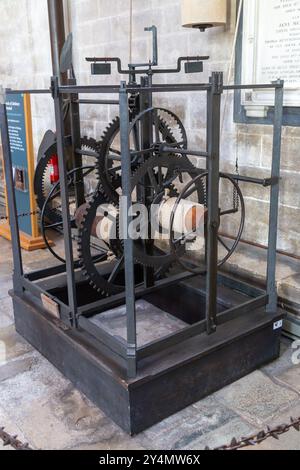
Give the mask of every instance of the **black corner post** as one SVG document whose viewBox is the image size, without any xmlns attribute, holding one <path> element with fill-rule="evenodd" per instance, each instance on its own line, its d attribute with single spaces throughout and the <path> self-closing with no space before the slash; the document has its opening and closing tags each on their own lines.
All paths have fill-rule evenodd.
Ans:
<svg viewBox="0 0 300 470">
<path fill-rule="evenodd" d="M 51 51 L 52 61 L 53 75 L 59 77 L 59 84 L 66 84 L 67 78 L 67 74 L 60 74 L 60 56 L 65 40 L 64 10 L 63 0 L 48 0 L 48 7 L 49 27 L 50 33 Z"/>
<path fill-rule="evenodd" d="M 141 120 L 141 150 L 150 149 L 153 144 L 153 121 L 154 117 L 152 112 L 146 112 Z M 148 77 L 141 77 L 141 88 L 149 88 L 149 91 L 143 91 L 140 95 L 140 111 L 141 113 L 152 107 L 153 102 L 151 90 L 151 77 L 147 76 Z M 145 287 L 153 286 L 155 282 L 154 277 L 154 272 L 153 268 L 145 266 L 143 269 L 144 273 L 144 283 Z M 138 190 L 143 193 L 141 201 L 146 204 L 149 197 L 149 190 L 144 189 L 150 186 L 150 179 L 148 175 L 146 175 L 143 181 L 142 189 Z M 144 241 L 144 249 L 147 254 L 153 250 L 153 244 L 151 239 L 149 239 Z M 143 156 L 143 161 L 150 157 L 150 153 Z M 150 226 L 149 228 L 149 234 L 150 232 Z"/>
<path fill-rule="evenodd" d="M 277 299 L 276 274 L 276 256 L 277 246 L 278 224 L 279 195 L 280 175 L 281 153 L 282 122 L 283 118 L 283 109 L 284 81 L 279 80 L 273 84 L 277 85 L 275 89 L 275 99 L 273 131 L 273 148 L 272 161 L 271 178 L 272 182 L 270 200 L 269 223 L 268 259 L 267 267 L 267 292 L 269 299 L 266 311 L 273 314 L 277 308 Z"/>
<path fill-rule="evenodd" d="M 19 226 L 18 222 L 16 202 L 14 185 L 13 170 L 9 138 L 9 133 L 5 100 L 5 93 L 1 93 L 0 98 L 0 117 L 1 135 L 5 175 L 6 187 L 8 198 L 8 209 L 12 243 L 13 261 L 14 266 L 13 269 L 13 288 L 15 293 L 19 294 L 23 292 L 23 269 L 21 252 L 20 243 Z"/>
<path fill-rule="evenodd" d="M 73 159 L 72 164 L 73 169 L 77 169 L 74 176 L 75 180 L 75 191 L 76 207 L 79 207 L 85 203 L 84 181 L 83 175 L 82 164 L 83 162 L 82 155 L 77 151 L 81 149 L 81 134 L 80 115 L 79 94 L 70 94 L 70 117 L 71 125 L 72 147 L 72 155 Z M 73 78 L 68 81 L 70 86 L 76 86 L 77 84 L 76 80 L 77 79 Z"/>
<path fill-rule="evenodd" d="M 207 146 L 208 152 L 208 216 L 207 239 L 207 270 L 206 293 L 206 314 L 207 332 L 210 334 L 216 331 L 217 321 L 217 293 L 218 271 L 218 240 L 219 218 L 219 182 L 220 160 L 220 124 L 221 96 L 223 92 L 223 73 L 214 72 L 210 80 L 210 90 L 208 90 L 208 98 L 207 102 L 208 108 L 208 125 L 207 134 L 208 142 Z"/>
<path fill-rule="evenodd" d="M 121 147 L 122 187 L 121 222 L 122 236 L 124 240 L 125 281 L 127 328 L 127 373 L 129 378 L 135 378 L 137 373 L 137 347 L 136 324 L 135 289 L 133 242 L 129 232 L 129 226 L 132 219 L 131 212 L 132 199 L 131 176 L 131 161 L 129 137 L 129 115 L 128 98 L 126 86 L 126 82 L 122 81 L 120 89 L 120 125 Z"/>
<path fill-rule="evenodd" d="M 52 96 L 54 100 L 55 116 L 57 135 L 57 145 L 59 165 L 60 185 L 61 195 L 62 215 L 64 234 L 64 241 L 67 279 L 68 299 L 68 304 L 70 311 L 70 322 L 73 327 L 77 327 L 77 304 L 75 278 L 72 239 L 69 205 L 68 183 L 67 178 L 67 168 L 65 150 L 65 138 L 64 131 L 62 94 L 60 94 L 58 77 L 51 77 L 51 84 Z"/>
<path fill-rule="evenodd" d="M 65 29 L 64 6 L 64 0 L 47 0 L 48 8 L 49 29 L 51 49 L 52 69 L 53 76 L 58 76 L 59 85 L 68 85 L 68 72 L 61 73 L 60 62 L 60 58 L 62 50 L 66 40 Z M 64 121 L 65 134 L 67 135 L 71 133 L 71 121 L 68 116 Z M 70 158 L 68 155 L 68 161 Z"/>
</svg>

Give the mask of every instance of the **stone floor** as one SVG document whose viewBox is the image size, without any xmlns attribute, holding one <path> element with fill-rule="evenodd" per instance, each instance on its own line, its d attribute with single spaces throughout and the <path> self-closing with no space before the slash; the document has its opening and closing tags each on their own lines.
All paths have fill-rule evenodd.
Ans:
<svg viewBox="0 0 300 470">
<path fill-rule="evenodd" d="M 10 433 L 29 443 L 34 449 L 97 449 L 102 450 L 123 449 L 203 449 L 206 445 L 211 448 L 231 442 L 232 437 L 245 436 L 266 426 L 287 421 L 290 416 L 300 416 L 300 366 L 293 365 L 292 356 L 294 352 L 290 340 L 282 339 L 282 354 L 280 359 L 182 411 L 135 437 L 131 439 L 111 421 L 84 396 L 80 393 L 46 360 L 29 345 L 15 332 L 11 302 L 7 292 L 12 286 L 11 278 L 12 264 L 10 245 L 7 241 L 0 239 L 0 424 Z M 300 449 L 300 433 L 292 430 L 278 440 L 270 439 L 255 449 Z M 33 253 L 23 253 L 26 270 L 30 270 L 40 266 L 43 261 L 49 265 L 49 255 L 44 251 Z"/>
</svg>

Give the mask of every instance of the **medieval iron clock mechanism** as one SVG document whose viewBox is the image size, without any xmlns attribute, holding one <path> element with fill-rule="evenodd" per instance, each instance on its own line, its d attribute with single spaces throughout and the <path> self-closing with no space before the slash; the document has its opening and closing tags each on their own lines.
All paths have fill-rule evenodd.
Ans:
<svg viewBox="0 0 300 470">
<path fill-rule="evenodd" d="M 207 56 L 180 57 L 174 69 L 158 67 L 157 30 L 154 26 L 145 29 L 153 34 L 153 60 L 124 67 L 117 57 L 87 57 L 93 75 L 111 75 L 113 66 L 126 79 L 116 84 L 77 85 L 72 62 L 72 35 L 68 38 L 61 56 L 61 72 L 68 72 L 68 84 L 61 85 L 57 76 L 52 77 L 50 89 L 43 90 L 9 90 L 9 93 L 49 94 L 53 97 L 56 131 L 47 131 L 40 146 L 35 176 L 35 191 L 40 213 L 41 230 L 48 247 L 55 259 L 33 272 L 24 272 L 14 192 L 14 183 L 5 98 L 0 96 L 0 124 L 7 189 L 14 264 L 12 299 L 17 330 L 111 418 L 131 435 L 139 432 L 278 357 L 284 313 L 277 305 L 277 292 L 275 278 L 284 82 L 280 80 L 265 84 L 224 85 L 222 72 L 213 72 L 207 84 L 198 80 Z M 222 98 L 225 91 L 233 92 L 241 90 L 270 89 L 274 91 L 272 168 L 270 177 L 262 179 L 239 174 L 238 170 L 228 173 L 222 172 L 220 155 Z M 265 288 L 258 288 L 225 271 L 224 267 L 241 240 L 246 219 L 245 202 L 242 191 L 243 184 L 260 186 L 270 191 L 269 234 L 266 268 L 267 272 Z M 182 93 L 193 98 L 197 93 L 206 96 L 206 110 L 195 104 L 196 112 L 206 112 L 206 148 L 191 148 L 187 123 L 160 103 L 162 96 L 177 96 Z M 118 115 L 107 127 L 102 136 L 87 137 L 81 134 L 80 107 L 85 106 L 117 106 Z M 169 74 L 179 74 L 183 68 L 186 75 L 194 74 L 195 80 L 168 83 Z M 49 230 L 56 230 L 61 236 L 60 248 L 49 242 Z M 164 75 L 164 80 L 155 80 L 157 75 Z"/>
<path fill-rule="evenodd" d="M 154 204 L 166 203 L 166 193 L 168 199 L 173 201 L 176 208 L 185 201 L 191 199 L 204 207 L 207 206 L 206 190 L 208 173 L 205 169 L 200 170 L 189 160 L 188 137 L 183 122 L 172 110 L 153 106 L 151 94 L 146 92 L 152 85 L 155 74 L 180 73 L 183 62 L 186 74 L 203 72 L 203 61 L 209 57 L 179 57 L 176 69 L 158 69 L 157 30 L 154 26 L 144 29 L 153 33 L 153 60 L 140 64 L 129 64 L 129 68 L 123 71 L 120 58 L 86 58 L 91 64 L 91 73 L 98 76 L 111 74 L 112 64 L 117 63 L 118 73 L 129 76 L 128 85 L 137 86 L 137 76 L 141 76 L 140 90 L 130 94 L 128 101 L 130 125 L 129 133 L 132 177 L 131 185 L 135 192 L 136 202 L 146 203 L 149 211 Z M 117 229 L 114 239 L 99 240 L 95 227 L 95 220 L 99 221 L 99 215 L 106 203 L 115 206 L 114 215 L 106 215 L 106 218 L 115 218 L 112 224 L 119 228 L 119 202 L 122 192 L 120 133 L 120 118 L 118 115 L 107 127 L 102 136 L 97 140 L 90 137 L 76 137 L 81 147 L 73 150 L 86 160 L 76 168 L 72 160 L 68 173 L 68 184 L 70 199 L 71 222 L 78 245 L 78 258 L 83 270 L 91 285 L 101 294 L 108 295 L 124 290 L 124 280 L 120 274 L 124 268 L 123 244 Z M 49 229 L 62 231 L 62 219 L 60 205 L 60 189 L 56 138 L 54 134 L 47 149 L 42 143 L 35 175 L 35 189 L 38 207 L 41 211 L 41 230 L 46 244 L 54 256 L 61 262 L 66 262 L 48 242 L 48 233 Z M 181 259 L 187 255 L 184 237 L 176 242 L 173 234 L 174 214 L 173 210 L 173 224 L 170 218 L 170 238 L 164 247 L 153 239 L 148 240 L 136 239 L 134 245 L 134 258 L 138 271 L 146 267 L 155 279 L 165 276 L 174 265 L 182 265 L 194 272 L 193 263 Z M 225 263 L 234 252 L 242 235 L 245 217 L 245 207 L 242 193 L 237 181 L 225 175 L 220 175 L 233 195 L 228 206 L 220 208 L 220 225 L 223 216 L 228 220 L 230 213 L 239 219 L 232 242 L 228 244 L 219 233 L 218 240 L 221 248 L 225 251 L 219 260 L 219 266 Z M 72 40 L 68 38 L 61 59 L 63 71 L 70 70 L 71 81 L 75 79 L 72 63 Z M 116 265 L 112 276 L 107 278 L 97 267 L 99 263 L 107 261 L 107 256 Z M 64 99 L 64 120 L 72 109 L 71 100 Z M 66 146 L 72 153 L 72 136 L 66 138 Z M 76 193 L 81 193 L 81 201 L 76 197 Z M 184 187 L 189 181 L 188 190 Z M 103 226 L 107 223 L 104 216 Z M 200 271 L 205 272 L 205 265 Z"/>
</svg>

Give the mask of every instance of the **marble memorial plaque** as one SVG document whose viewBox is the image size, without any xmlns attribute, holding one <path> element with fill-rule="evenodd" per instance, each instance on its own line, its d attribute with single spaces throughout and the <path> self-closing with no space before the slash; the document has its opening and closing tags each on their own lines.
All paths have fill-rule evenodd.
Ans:
<svg viewBox="0 0 300 470">
<path fill-rule="evenodd" d="M 300 0 L 244 0 L 243 37 L 242 83 L 269 83 L 279 78 L 285 80 L 285 106 L 300 106 Z M 256 92 L 243 94 L 243 104 L 254 105 L 273 105 L 274 93 L 267 91 Z"/>
</svg>

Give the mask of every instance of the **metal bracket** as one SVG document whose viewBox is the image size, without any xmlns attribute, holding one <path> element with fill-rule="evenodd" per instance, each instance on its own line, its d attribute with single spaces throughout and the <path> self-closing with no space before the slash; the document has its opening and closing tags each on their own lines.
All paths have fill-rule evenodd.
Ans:
<svg viewBox="0 0 300 470">
<path fill-rule="evenodd" d="M 283 80 L 279 78 L 276 80 L 271 82 L 273 86 L 274 85 L 277 85 L 276 88 L 284 88 L 284 80 Z"/>
<path fill-rule="evenodd" d="M 223 78 L 223 72 L 214 72 L 212 75 L 212 90 L 213 94 L 222 94 L 223 92 L 224 85 Z"/>
<path fill-rule="evenodd" d="M 136 359 L 136 346 L 134 344 L 128 343 L 127 346 L 127 358 L 130 359 Z"/>
<path fill-rule="evenodd" d="M 272 177 L 264 179 L 263 183 L 263 187 L 267 187 L 275 185 L 279 183 L 280 179 L 281 178 L 275 177 Z"/>
<path fill-rule="evenodd" d="M 50 88 L 51 94 L 53 99 L 57 98 L 59 95 L 59 85 L 58 78 L 57 76 L 53 76 L 52 78 L 51 76 L 51 83 Z"/>
<path fill-rule="evenodd" d="M 153 36 L 153 59 L 151 65 L 153 66 L 157 66 L 158 64 L 158 46 L 157 27 L 154 25 L 150 26 L 152 27 L 146 27 L 145 26 L 144 31 L 147 31 L 152 32 Z"/>
</svg>

